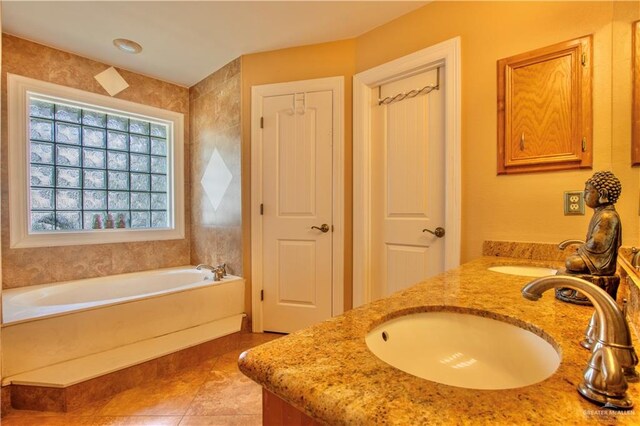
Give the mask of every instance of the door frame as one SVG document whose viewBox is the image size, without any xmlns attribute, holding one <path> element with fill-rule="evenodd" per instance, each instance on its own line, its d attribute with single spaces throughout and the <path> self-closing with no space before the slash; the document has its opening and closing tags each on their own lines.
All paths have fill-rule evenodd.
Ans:
<svg viewBox="0 0 640 426">
<path fill-rule="evenodd" d="M 333 228 L 332 239 L 332 316 L 342 314 L 344 310 L 344 184 L 345 177 L 344 155 L 344 76 L 251 86 L 251 223 L 252 313 L 252 328 L 254 332 L 263 332 L 263 313 L 261 295 L 263 288 L 263 223 L 259 208 L 263 198 L 262 187 L 263 180 L 262 147 L 262 133 L 260 125 L 264 97 L 316 91 L 332 91 L 333 150 L 332 155 L 332 222 Z"/>
<path fill-rule="evenodd" d="M 354 75 L 353 80 L 353 240 L 353 308 L 371 302 L 372 286 L 371 274 L 372 256 L 371 244 L 372 232 L 371 207 L 371 196 L 373 189 L 371 183 L 372 166 L 371 161 L 371 121 L 372 89 L 382 84 L 413 75 L 444 65 L 446 90 L 444 102 L 445 114 L 445 219 L 444 226 L 446 230 L 445 247 L 445 270 L 458 266 L 460 262 L 461 230 L 461 64 L 460 37 L 456 37 Z"/>
</svg>

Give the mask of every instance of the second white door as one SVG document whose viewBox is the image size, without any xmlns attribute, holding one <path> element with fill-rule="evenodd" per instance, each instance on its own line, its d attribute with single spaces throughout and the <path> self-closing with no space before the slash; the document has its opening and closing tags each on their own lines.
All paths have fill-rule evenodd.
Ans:
<svg viewBox="0 0 640 426">
<path fill-rule="evenodd" d="M 263 248 L 262 271 L 264 295 L 263 306 L 263 327 L 265 331 L 290 332 L 309 326 L 330 317 L 332 313 L 332 151 L 333 131 L 332 127 L 333 111 L 331 90 L 264 97 L 262 105 L 263 121 L 262 139 L 263 189 Z"/>
<path fill-rule="evenodd" d="M 444 237 L 439 237 L 429 232 L 444 226 L 445 212 L 444 120 L 443 103 L 445 87 L 441 71 L 439 85 L 440 89 L 385 105 L 372 105 L 372 245 L 372 299 L 380 298 L 442 272 L 444 268 Z M 384 85 L 380 89 L 381 99 L 436 84 L 438 70 L 432 70 Z"/>
</svg>

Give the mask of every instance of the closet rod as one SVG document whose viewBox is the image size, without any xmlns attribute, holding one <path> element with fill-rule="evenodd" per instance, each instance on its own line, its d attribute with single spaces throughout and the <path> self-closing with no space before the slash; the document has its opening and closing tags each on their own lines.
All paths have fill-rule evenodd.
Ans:
<svg viewBox="0 0 640 426">
<path fill-rule="evenodd" d="M 434 90 L 439 90 L 440 70 L 441 66 L 436 69 L 437 73 L 436 85 L 428 85 L 420 89 L 414 89 L 408 92 L 386 97 L 383 99 L 380 98 L 381 94 L 381 86 L 378 86 L 379 94 L 378 105 L 387 105 L 396 102 L 401 101 L 408 98 L 413 98 L 421 94 L 427 94 Z"/>
</svg>

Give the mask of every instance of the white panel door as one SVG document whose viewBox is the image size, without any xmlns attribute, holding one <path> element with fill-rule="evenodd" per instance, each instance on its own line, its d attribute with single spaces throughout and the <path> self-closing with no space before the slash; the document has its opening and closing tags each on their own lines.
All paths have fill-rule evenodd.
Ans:
<svg viewBox="0 0 640 426">
<path fill-rule="evenodd" d="M 263 100 L 263 263 L 263 327 L 265 331 L 290 332 L 309 326 L 331 317 L 332 299 L 332 97 L 331 90 L 266 97 Z"/>
<path fill-rule="evenodd" d="M 372 178 L 372 224 L 372 261 L 372 299 L 380 298 L 444 271 L 444 240 L 423 229 L 434 230 L 444 226 L 445 185 L 444 176 L 444 132 L 443 95 L 444 87 L 442 75 L 440 81 L 440 90 L 380 106 L 376 102 L 372 107 L 372 158 L 373 170 L 378 170 Z M 411 91 L 437 82 L 437 71 L 433 70 L 383 85 L 380 90 L 381 98 Z"/>
</svg>

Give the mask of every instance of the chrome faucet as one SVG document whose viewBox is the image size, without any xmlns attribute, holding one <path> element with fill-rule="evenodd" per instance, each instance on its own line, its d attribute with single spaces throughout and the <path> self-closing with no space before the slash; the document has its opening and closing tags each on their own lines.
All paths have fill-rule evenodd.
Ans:
<svg viewBox="0 0 640 426">
<path fill-rule="evenodd" d="M 226 275 L 226 271 L 225 266 L 227 265 L 221 265 L 214 267 L 204 264 L 200 264 L 196 266 L 196 270 L 209 269 L 213 274 L 213 280 L 215 281 L 219 281 Z"/>
<path fill-rule="evenodd" d="M 529 300 L 536 301 L 541 298 L 542 293 L 552 288 L 567 287 L 581 292 L 593 303 L 597 320 L 597 337 L 592 349 L 592 354 L 583 375 L 583 381 L 578 387 L 579 393 L 588 399 L 605 405 L 623 409 L 629 409 L 633 407 L 633 402 L 627 397 L 626 392 L 628 385 L 626 377 L 637 379 L 638 375 L 635 369 L 638 359 L 632 344 L 629 328 L 624 316 L 614 300 L 603 290 L 591 283 L 576 277 L 566 276 L 549 276 L 536 279 L 527 284 L 522 290 L 522 295 Z"/>
<path fill-rule="evenodd" d="M 572 244 L 584 244 L 585 242 L 586 241 L 575 239 L 568 239 L 563 241 L 558 244 L 558 248 L 559 250 L 563 250 L 567 248 L 566 247 Z"/>
<path fill-rule="evenodd" d="M 196 267 L 197 270 L 208 269 L 213 272 L 215 269 L 214 267 L 204 264 L 198 264 Z"/>
</svg>

